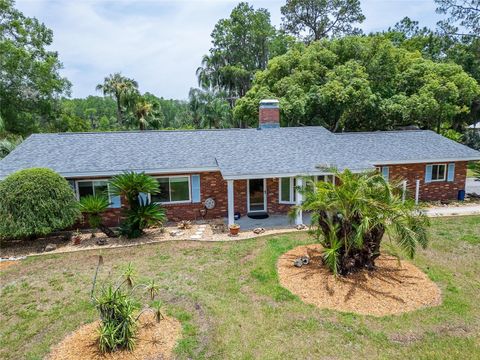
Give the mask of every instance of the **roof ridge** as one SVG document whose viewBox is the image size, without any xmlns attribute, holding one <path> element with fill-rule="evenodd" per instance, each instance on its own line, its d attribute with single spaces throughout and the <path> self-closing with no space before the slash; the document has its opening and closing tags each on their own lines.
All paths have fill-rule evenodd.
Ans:
<svg viewBox="0 0 480 360">
<path fill-rule="evenodd" d="M 417 129 L 413 130 L 387 130 L 367 131 L 362 131 L 356 132 L 354 131 L 350 132 L 332 133 L 335 135 L 343 135 L 362 134 L 371 134 L 392 133 L 402 133 L 423 132 L 432 132 L 436 134 L 436 133 L 431 130 L 427 129 L 426 130 L 422 129 Z"/>
</svg>

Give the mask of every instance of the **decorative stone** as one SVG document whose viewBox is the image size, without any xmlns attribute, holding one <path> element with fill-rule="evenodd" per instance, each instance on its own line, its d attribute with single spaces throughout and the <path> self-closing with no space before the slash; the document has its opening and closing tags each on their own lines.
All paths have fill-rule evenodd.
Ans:
<svg viewBox="0 0 480 360">
<path fill-rule="evenodd" d="M 184 233 L 183 231 L 179 230 L 174 230 L 170 232 L 170 236 L 174 237 L 183 235 Z"/>
<path fill-rule="evenodd" d="M 309 257 L 308 256 L 304 256 L 300 258 L 303 264 L 304 265 L 308 265 L 310 261 Z"/>
<path fill-rule="evenodd" d="M 96 240 L 96 244 L 100 246 L 106 245 L 108 242 L 109 241 L 105 238 L 100 238 Z"/>
<path fill-rule="evenodd" d="M 265 229 L 261 227 L 257 227 L 259 228 L 256 228 L 252 231 L 256 234 L 261 234 L 265 232 Z"/>
<path fill-rule="evenodd" d="M 57 248 L 56 244 L 47 244 L 44 250 L 46 252 L 48 252 L 56 250 Z"/>
<path fill-rule="evenodd" d="M 294 266 L 300 268 L 303 266 L 303 260 L 302 262 L 301 258 L 298 258 L 294 260 Z"/>
<path fill-rule="evenodd" d="M 307 227 L 305 224 L 297 224 L 295 228 L 300 231 L 300 230 L 304 230 L 308 228 Z"/>
<path fill-rule="evenodd" d="M 189 239 L 194 240 L 199 240 L 203 237 L 200 235 L 193 235 L 189 237 L 191 238 Z"/>
</svg>

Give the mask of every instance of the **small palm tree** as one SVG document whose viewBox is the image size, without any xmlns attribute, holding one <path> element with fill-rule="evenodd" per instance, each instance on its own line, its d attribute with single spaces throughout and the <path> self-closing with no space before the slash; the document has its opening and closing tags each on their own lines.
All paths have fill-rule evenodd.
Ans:
<svg viewBox="0 0 480 360">
<path fill-rule="evenodd" d="M 123 106 L 128 105 L 130 100 L 138 95 L 138 84 L 135 80 L 122 76 L 121 73 L 114 73 L 116 74 L 111 74 L 107 77 L 105 77 L 103 84 L 98 84 L 96 87 L 97 90 L 103 92 L 104 96 L 111 96 L 115 99 L 117 106 L 117 120 L 119 125 L 123 124 L 124 117 L 124 113 Z"/>
<path fill-rule="evenodd" d="M 156 194 L 160 191 L 158 183 L 154 178 L 143 173 L 127 172 L 112 178 L 110 182 L 110 190 L 113 195 L 119 195 L 125 197 L 128 203 L 128 209 L 124 211 L 125 219 L 120 230 L 129 237 L 137 237 L 143 234 L 143 230 L 147 227 L 162 223 L 166 220 L 165 211 L 159 204 L 151 203 L 140 198 L 140 193 L 151 194 Z"/>
<path fill-rule="evenodd" d="M 385 235 L 390 239 L 396 241 L 409 257 L 413 257 L 418 244 L 425 248 L 427 244 L 426 228 L 429 223 L 428 218 L 422 213 L 416 210 L 413 200 L 402 201 L 400 187 L 387 182 L 382 175 L 375 172 L 355 174 L 347 170 L 341 173 L 334 170 L 335 175 L 338 179 L 337 185 L 325 182 L 310 183 L 305 188 L 300 190 L 304 195 L 304 202 L 299 208 L 303 210 L 312 212 L 312 227 L 317 239 L 324 247 L 323 260 L 334 274 L 346 275 L 364 268 L 371 270 L 375 269 L 375 260 L 380 254 L 380 244 Z"/>
<path fill-rule="evenodd" d="M 80 199 L 80 210 L 84 213 L 88 214 L 88 221 L 90 226 L 93 230 L 98 228 L 106 235 L 109 237 L 116 237 L 116 234 L 109 228 L 102 223 L 102 215 L 107 209 L 109 205 L 109 201 L 107 197 L 103 196 L 93 195 L 89 195 L 84 197 Z M 92 231 L 92 237 L 94 234 Z"/>
</svg>

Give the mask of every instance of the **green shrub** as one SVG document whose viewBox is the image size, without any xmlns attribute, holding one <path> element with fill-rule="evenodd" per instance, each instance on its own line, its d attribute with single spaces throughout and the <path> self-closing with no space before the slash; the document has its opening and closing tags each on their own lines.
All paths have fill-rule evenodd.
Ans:
<svg viewBox="0 0 480 360">
<path fill-rule="evenodd" d="M 115 237 L 116 235 L 113 231 L 102 223 L 102 214 L 107 210 L 109 205 L 109 201 L 106 196 L 98 195 L 89 195 L 81 198 L 79 205 L 82 212 L 88 215 L 88 222 L 92 230 L 99 229 L 109 237 Z M 94 234 L 92 231 L 92 237 Z"/>
<path fill-rule="evenodd" d="M 0 238 L 17 238 L 44 235 L 56 230 L 60 230 L 73 225 L 80 214 L 74 192 L 66 180 L 52 170 L 44 168 L 32 168 L 13 173 L 0 183 Z"/>
</svg>

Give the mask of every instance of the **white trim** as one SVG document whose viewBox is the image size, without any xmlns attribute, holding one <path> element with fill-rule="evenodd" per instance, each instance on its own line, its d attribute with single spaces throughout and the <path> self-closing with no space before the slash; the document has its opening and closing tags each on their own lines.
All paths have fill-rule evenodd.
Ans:
<svg viewBox="0 0 480 360">
<path fill-rule="evenodd" d="M 317 171 L 319 172 L 299 173 L 285 173 L 271 174 L 247 175 L 243 175 L 233 176 L 235 175 L 226 176 L 222 175 L 224 180 L 245 180 L 263 178 L 270 178 L 293 177 L 304 177 L 322 175 L 334 175 L 330 172 L 325 172 Z M 371 168 L 359 169 L 349 170 L 353 173 L 362 173 L 360 172 L 371 170 L 375 168 L 373 165 Z"/>
<path fill-rule="evenodd" d="M 407 164 L 426 163 L 424 164 L 439 163 L 452 162 L 471 161 L 480 160 L 480 156 L 478 157 L 471 157 L 459 159 L 457 158 L 450 158 L 436 159 L 414 160 L 408 160 L 386 161 L 374 161 L 371 163 L 378 164 L 374 166 L 377 166 L 386 165 Z"/>
<path fill-rule="evenodd" d="M 127 169 L 123 170 L 101 171 L 79 172 L 65 172 L 57 171 L 61 176 L 66 178 L 91 177 L 109 177 L 122 174 L 126 171 L 130 172 L 134 172 L 143 173 L 150 175 L 163 174 L 177 174 L 205 172 L 220 171 L 219 167 L 200 167 L 196 168 L 191 168 L 153 169 Z"/>
<path fill-rule="evenodd" d="M 294 197 L 295 188 L 294 183 L 294 177 L 285 177 L 287 178 L 279 178 L 278 182 L 279 184 L 279 204 L 293 205 L 295 204 Z M 282 179 L 286 179 L 288 178 L 290 181 L 289 185 L 290 193 L 290 197 L 289 195 L 290 200 L 288 201 L 283 201 L 282 198 L 282 190 L 281 183 Z"/>
<path fill-rule="evenodd" d="M 247 184 L 247 212 L 249 213 L 262 212 L 266 212 L 267 210 L 267 195 L 266 180 L 264 177 L 263 179 L 255 178 L 258 180 L 263 180 L 263 204 L 264 202 L 263 210 L 251 210 L 250 207 L 250 180 L 256 180 L 254 179 L 248 179 Z"/>
<path fill-rule="evenodd" d="M 228 212 L 228 224 L 229 226 L 234 224 L 234 180 L 228 180 L 227 183 L 227 192 Z"/>
<path fill-rule="evenodd" d="M 170 179 L 172 178 L 186 178 L 188 179 L 189 199 L 189 200 L 174 201 L 162 202 L 156 202 L 154 203 L 163 205 L 178 204 L 187 204 L 192 203 L 191 188 L 191 175 L 189 174 L 187 175 L 182 175 L 162 176 L 154 176 L 155 179 L 165 178 L 169 178 L 169 198 L 171 198 L 171 192 Z M 150 193 L 148 194 L 149 202 L 151 202 L 151 195 Z"/>
<path fill-rule="evenodd" d="M 432 176 L 430 180 L 430 182 L 445 182 L 447 181 L 447 177 L 448 167 L 446 163 L 441 163 L 443 164 L 427 164 L 432 166 Z M 442 179 L 433 179 L 433 173 L 434 175 L 433 168 L 435 166 L 443 166 L 445 167 L 444 174 L 444 178 Z M 438 171 L 437 172 L 438 174 Z"/>
<path fill-rule="evenodd" d="M 303 197 L 301 192 L 300 190 L 303 186 L 303 178 L 299 176 L 296 180 L 296 189 L 295 187 L 296 195 L 296 199 L 297 211 L 295 220 L 295 224 L 298 225 L 302 225 L 303 223 L 303 213 L 300 207 L 303 201 Z"/>
</svg>

